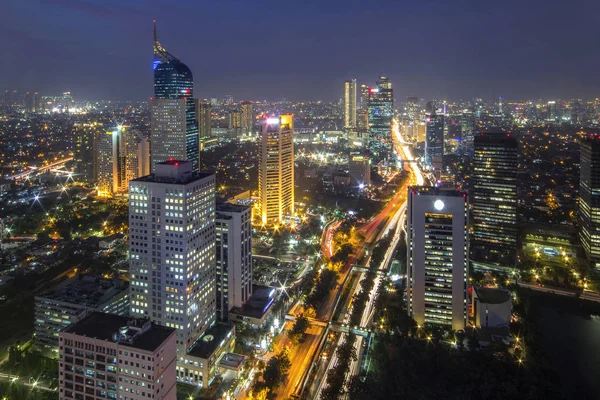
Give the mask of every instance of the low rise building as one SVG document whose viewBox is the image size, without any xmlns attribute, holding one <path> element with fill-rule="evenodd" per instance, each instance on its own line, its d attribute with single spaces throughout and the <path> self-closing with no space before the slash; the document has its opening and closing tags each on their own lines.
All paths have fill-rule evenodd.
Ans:
<svg viewBox="0 0 600 400">
<path fill-rule="evenodd" d="M 176 400 L 176 336 L 175 329 L 152 324 L 149 319 L 138 319 L 95 312 L 68 327 L 59 335 L 59 400 L 75 399 L 96 400 L 100 399 L 139 400 L 153 399 L 162 400 Z"/>
<path fill-rule="evenodd" d="M 512 305 L 511 292 L 505 289 L 501 289 L 481 287 L 473 287 L 472 298 L 472 308 L 476 328 L 497 328 L 508 327 L 511 319 Z"/>
<path fill-rule="evenodd" d="M 128 285 L 125 281 L 118 279 L 106 279 L 88 276 L 82 279 L 72 278 L 35 297 L 35 303 L 34 326 L 36 347 L 45 352 L 51 352 L 52 356 L 57 356 L 59 333 L 69 325 L 80 320 L 90 313 L 96 311 L 126 316 L 129 310 L 129 296 Z"/>
</svg>

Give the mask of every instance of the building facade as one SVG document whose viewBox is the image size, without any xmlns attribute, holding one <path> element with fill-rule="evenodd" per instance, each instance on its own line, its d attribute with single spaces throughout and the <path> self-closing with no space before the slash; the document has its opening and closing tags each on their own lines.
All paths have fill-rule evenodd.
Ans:
<svg viewBox="0 0 600 400">
<path fill-rule="evenodd" d="M 371 164 L 369 155 L 357 154 L 351 154 L 349 164 L 349 173 L 352 180 L 357 184 L 360 189 L 370 186 L 371 180 Z"/>
<path fill-rule="evenodd" d="M 154 35 L 154 95 L 151 102 L 151 123 L 152 163 L 156 164 L 171 158 L 179 160 L 188 160 L 192 162 L 193 168 L 197 171 L 199 167 L 199 142 L 198 127 L 196 119 L 196 108 L 193 96 L 193 76 L 191 70 L 183 63 L 165 50 L 157 38 L 155 24 Z"/>
<path fill-rule="evenodd" d="M 193 162 L 172 160 L 160 163 L 155 166 L 156 173 L 130 181 L 129 186 L 130 268 L 130 299 L 132 316 L 148 318 L 158 324 L 177 329 L 177 342 L 179 353 L 184 354 L 202 334 L 209 327 L 215 322 L 216 307 L 215 254 L 215 174 L 193 172 Z"/>
<path fill-rule="evenodd" d="M 241 111 L 242 115 L 241 120 L 242 133 L 245 135 L 250 135 L 253 133 L 254 123 L 254 116 L 253 103 L 249 101 L 245 101 L 241 103 Z"/>
<path fill-rule="evenodd" d="M 212 135 L 211 129 L 212 119 L 212 108 L 210 102 L 196 99 L 196 109 L 197 123 L 199 131 L 199 136 L 201 139 L 206 138 L 210 138 Z"/>
<path fill-rule="evenodd" d="M 454 330 L 464 329 L 467 321 L 467 298 L 469 261 L 468 222 L 468 204 L 466 193 L 451 189 L 445 190 L 433 187 L 409 187 L 408 192 L 407 224 L 408 246 L 407 252 L 408 278 L 408 313 L 420 326 L 426 323 L 445 325 Z"/>
<path fill-rule="evenodd" d="M 427 116 L 426 131 L 426 148 L 425 146 L 426 154 L 426 163 L 434 169 L 442 169 L 443 165 L 444 147 L 444 114 L 437 114 L 435 109 Z"/>
<path fill-rule="evenodd" d="M 503 267 L 514 267 L 517 255 L 517 161 L 518 144 L 516 139 L 508 133 L 485 132 L 474 136 L 474 154 L 471 177 L 472 183 L 472 218 L 473 232 L 471 244 L 471 256 L 474 261 L 497 265 Z"/>
<path fill-rule="evenodd" d="M 596 135 L 590 135 L 583 140 L 580 145 L 580 190 L 579 209 L 580 231 L 579 233 L 580 241 L 591 267 L 595 269 L 600 269 L 600 137 Z"/>
<path fill-rule="evenodd" d="M 101 399 L 138 400 L 154 399 L 161 400 L 176 400 L 176 330 L 152 324 L 149 319 L 137 319 L 100 313 L 93 313 L 82 320 L 66 328 L 59 336 L 59 400 L 76 399 L 97 400 Z"/>
<path fill-rule="evenodd" d="M 346 80 L 344 83 L 344 128 L 348 129 L 351 128 L 356 128 L 357 124 L 357 94 L 356 79 Z"/>
<path fill-rule="evenodd" d="M 373 156 L 378 159 L 384 159 L 389 157 L 392 149 L 392 137 L 391 132 L 392 128 L 393 110 L 394 101 L 392 85 L 388 78 L 382 76 L 377 80 L 377 84 L 375 88 L 370 89 L 368 105 L 369 135 L 369 148 Z"/>
<path fill-rule="evenodd" d="M 280 224 L 284 221 L 285 216 L 293 214 L 294 210 L 294 173 L 293 114 L 284 114 L 279 116 L 262 120 L 261 135 L 259 146 L 259 176 L 258 201 L 260 221 L 263 225 Z"/>
<path fill-rule="evenodd" d="M 217 203 L 216 214 L 216 259 L 217 273 L 217 312 L 221 321 L 228 321 L 228 311 L 233 307 L 242 307 L 250 297 L 252 293 L 252 240 L 251 207 L 247 206 L 228 203 Z"/>
<path fill-rule="evenodd" d="M 75 179 L 81 181 L 91 184 L 97 181 L 98 172 L 97 169 L 97 156 L 98 152 L 97 147 L 99 136 L 105 134 L 105 127 L 102 123 L 96 122 L 76 122 L 73 126 L 75 146 L 74 156 L 75 166 Z"/>
</svg>

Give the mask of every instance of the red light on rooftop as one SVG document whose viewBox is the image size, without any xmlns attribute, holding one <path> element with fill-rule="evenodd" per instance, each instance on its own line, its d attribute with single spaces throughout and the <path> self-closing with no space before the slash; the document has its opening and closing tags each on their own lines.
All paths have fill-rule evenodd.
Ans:
<svg viewBox="0 0 600 400">
<path fill-rule="evenodd" d="M 176 161 L 175 166 L 179 166 L 179 163 L 177 162 Z"/>
</svg>

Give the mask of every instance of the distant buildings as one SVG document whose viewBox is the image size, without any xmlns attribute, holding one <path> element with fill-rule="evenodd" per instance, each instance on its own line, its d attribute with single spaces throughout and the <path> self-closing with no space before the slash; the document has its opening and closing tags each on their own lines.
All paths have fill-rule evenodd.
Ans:
<svg viewBox="0 0 600 400">
<path fill-rule="evenodd" d="M 517 156 L 518 147 L 516 139 L 508 133 L 480 133 L 474 137 L 474 154 L 471 177 L 472 187 L 472 218 L 473 232 L 471 246 L 471 256 L 474 261 L 506 267 L 512 267 L 516 264 L 517 238 Z"/>
<path fill-rule="evenodd" d="M 193 97 L 193 76 L 191 71 L 186 65 L 166 51 L 157 38 L 155 24 L 154 35 L 154 95 L 151 101 L 151 129 L 152 161 L 153 165 L 171 159 L 192 161 L 193 169 L 197 171 L 199 167 L 199 142 L 195 103 Z"/>
<path fill-rule="evenodd" d="M 371 182 L 371 163 L 369 155 L 355 154 L 351 154 L 349 162 L 349 173 L 352 180 L 357 184 L 360 189 L 370 186 Z"/>
<path fill-rule="evenodd" d="M 600 137 L 596 135 L 590 135 L 583 140 L 580 145 L 580 190 L 579 209 L 580 231 L 579 235 L 581 244 L 592 269 L 600 269 Z"/>
<path fill-rule="evenodd" d="M 241 123 L 242 133 L 245 135 L 250 135 L 253 133 L 254 123 L 254 118 L 255 118 L 254 114 L 253 103 L 248 101 L 241 102 L 241 112 L 242 114 L 241 119 Z"/>
<path fill-rule="evenodd" d="M 140 400 L 153 399 L 176 400 L 176 341 L 174 329 L 153 325 L 148 318 L 138 319 L 99 313 L 94 313 L 86 318 L 70 326 L 60 333 L 59 400 L 76 399 L 119 399 Z"/>
<path fill-rule="evenodd" d="M 96 311 L 120 315 L 129 315 L 129 290 L 126 282 L 119 280 L 113 280 L 90 277 L 85 277 L 81 280 L 76 278 L 68 280 L 45 292 L 35 297 L 35 317 L 34 326 L 36 347 L 44 351 L 57 352 L 59 332 L 71 324 L 80 320 L 91 312 Z"/>
<path fill-rule="evenodd" d="M 211 115 L 212 109 L 210 102 L 200 100 L 195 98 L 197 123 L 199 131 L 199 135 L 200 139 L 212 137 L 211 128 L 212 119 Z"/>
<path fill-rule="evenodd" d="M 356 128 L 357 124 L 357 94 L 356 79 L 346 80 L 344 83 L 344 128 Z"/>
<path fill-rule="evenodd" d="M 465 193 L 454 190 L 445 190 L 433 187 L 411 187 L 408 191 L 407 225 L 408 239 L 407 264 L 408 286 L 408 313 L 420 326 L 425 323 L 445 325 L 454 330 L 464 329 L 467 318 L 467 295 L 469 262 L 468 257 L 468 201 Z"/>
<path fill-rule="evenodd" d="M 184 354 L 193 344 L 215 321 L 216 306 L 215 251 L 215 174 L 193 172 L 192 161 L 166 161 L 156 165 L 154 174 L 129 181 L 130 273 L 130 300 L 132 316 L 149 318 L 155 323 L 177 329 L 177 344 L 180 353 Z"/>
<path fill-rule="evenodd" d="M 263 120 L 261 136 L 259 146 L 259 176 L 258 201 L 260 221 L 263 225 L 272 224 L 282 224 L 285 216 L 293 214 L 294 210 L 294 175 L 293 114 L 284 114 L 279 116 Z"/>
<path fill-rule="evenodd" d="M 392 149 L 391 128 L 392 130 L 393 108 L 394 102 L 392 85 L 388 78 L 383 76 L 378 79 L 376 87 L 370 89 L 368 104 L 369 136 L 369 149 L 374 156 L 379 159 L 387 158 Z"/>
<path fill-rule="evenodd" d="M 41 98 L 38 92 L 27 92 L 25 95 L 25 110 L 27 114 L 36 113 L 41 113 L 43 110 L 43 106 Z"/>
<path fill-rule="evenodd" d="M 217 313 L 222 321 L 228 321 L 228 311 L 233 307 L 242 307 L 250 297 L 252 293 L 252 240 L 251 207 L 226 203 L 218 203 L 216 209 L 216 251 Z"/>
<path fill-rule="evenodd" d="M 75 179 L 83 181 L 91 184 L 96 182 L 98 174 L 97 167 L 98 167 L 97 158 L 98 151 L 97 147 L 100 136 L 106 133 L 106 129 L 102 123 L 94 122 L 76 122 L 73 127 L 74 133 L 75 148 L 74 152 L 75 170 Z"/>
</svg>

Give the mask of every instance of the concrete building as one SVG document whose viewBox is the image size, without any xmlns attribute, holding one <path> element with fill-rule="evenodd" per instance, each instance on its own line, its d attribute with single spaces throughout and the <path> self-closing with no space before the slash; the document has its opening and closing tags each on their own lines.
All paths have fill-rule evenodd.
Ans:
<svg viewBox="0 0 600 400">
<path fill-rule="evenodd" d="M 480 287 L 473 287 L 472 296 L 472 307 L 475 325 L 476 328 L 501 328 L 509 326 L 512 312 L 512 299 L 510 291 L 505 289 L 501 289 Z"/>
<path fill-rule="evenodd" d="M 97 147 L 100 136 L 106 134 L 106 128 L 102 123 L 96 122 L 75 122 L 73 126 L 74 141 L 75 147 L 74 155 L 75 169 L 75 179 L 90 184 L 97 182 L 98 173 L 97 169 L 98 165 L 97 161 L 98 151 Z"/>
<path fill-rule="evenodd" d="M 145 400 L 149 399 L 176 400 L 176 335 L 174 329 L 152 324 L 149 319 L 134 319 L 126 317 L 100 313 L 93 313 L 84 319 L 68 327 L 60 333 L 59 392 L 59 400 L 76 399 L 96 400 L 101 399 Z"/>
<path fill-rule="evenodd" d="M 193 344 L 215 321 L 216 310 L 215 227 L 215 174 L 194 172 L 192 162 L 172 160 L 155 165 L 155 173 L 129 181 L 130 273 L 131 283 L 130 287 L 131 315 L 150 319 L 157 324 L 177 329 L 177 342 L 179 354 L 184 354 Z"/>
<path fill-rule="evenodd" d="M 241 111 L 242 115 L 241 122 L 242 133 L 245 135 L 250 135 L 253 133 L 254 123 L 254 116 L 253 103 L 248 101 L 241 102 Z"/>
<path fill-rule="evenodd" d="M 580 148 L 580 189 L 579 210 L 580 230 L 579 234 L 580 240 L 588 261 L 591 268 L 596 269 L 600 269 L 600 136 L 592 134 L 584 139 L 581 143 Z"/>
<path fill-rule="evenodd" d="M 407 224 L 408 246 L 407 252 L 408 278 L 408 313 L 420 326 L 426 323 L 445 325 L 455 330 L 464 329 L 467 317 L 468 255 L 468 201 L 465 193 L 453 189 L 445 190 L 433 187 L 409 187 L 408 192 Z"/>
<path fill-rule="evenodd" d="M 370 185 L 371 181 L 371 166 L 370 159 L 368 155 L 356 154 L 350 155 L 349 168 L 349 174 L 352 179 L 361 189 Z"/>
<path fill-rule="evenodd" d="M 151 107 L 151 145 L 152 165 L 154 166 L 161 162 L 171 159 L 182 160 L 186 160 L 189 146 L 186 142 L 186 111 L 187 99 L 153 98 L 150 103 Z"/>
<path fill-rule="evenodd" d="M 357 127 L 357 95 L 356 78 L 351 80 L 346 80 L 344 83 L 344 128 L 349 129 Z"/>
<path fill-rule="evenodd" d="M 212 135 L 211 129 L 212 119 L 212 108 L 210 102 L 201 100 L 199 99 L 195 99 L 196 111 L 197 123 L 199 132 L 199 136 L 201 139 L 206 138 L 210 138 Z"/>
<path fill-rule="evenodd" d="M 294 210 L 294 149 L 293 138 L 294 134 L 293 121 L 293 114 L 285 114 L 263 120 L 261 137 L 259 145 L 259 164 L 258 173 L 259 177 L 258 200 L 260 221 L 263 225 L 280 224 L 284 221 L 284 216 L 293 214 Z"/>
<path fill-rule="evenodd" d="M 91 277 L 85 277 L 81 280 L 74 278 L 65 281 L 53 288 L 35 297 L 34 324 L 35 345 L 41 351 L 56 356 L 58 351 L 58 342 L 59 332 L 71 324 L 81 319 L 91 312 L 97 311 L 125 316 L 129 314 L 129 290 L 126 282 L 121 280 L 114 280 Z"/>
<path fill-rule="evenodd" d="M 228 203 L 218 203 L 216 209 L 216 262 L 217 270 L 216 274 L 217 286 L 217 312 L 222 322 L 228 320 L 228 312 L 231 307 L 242 307 L 252 293 L 252 240 L 251 207 Z"/>
</svg>

